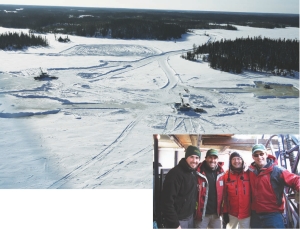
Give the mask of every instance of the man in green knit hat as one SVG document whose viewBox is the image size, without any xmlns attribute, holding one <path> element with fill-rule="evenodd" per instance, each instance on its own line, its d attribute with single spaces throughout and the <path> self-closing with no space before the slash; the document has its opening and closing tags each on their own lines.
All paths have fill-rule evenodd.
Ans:
<svg viewBox="0 0 300 229">
<path fill-rule="evenodd" d="M 179 163 L 175 167 L 170 170 L 166 176 L 163 186 L 162 195 L 162 211 L 166 228 L 175 228 L 179 229 L 188 228 L 194 228 L 193 221 L 193 214 L 196 206 L 197 190 L 197 182 L 195 173 L 195 169 L 198 165 L 200 161 L 201 153 L 198 147 L 190 145 L 185 151 L 185 158 L 182 158 Z"/>
</svg>

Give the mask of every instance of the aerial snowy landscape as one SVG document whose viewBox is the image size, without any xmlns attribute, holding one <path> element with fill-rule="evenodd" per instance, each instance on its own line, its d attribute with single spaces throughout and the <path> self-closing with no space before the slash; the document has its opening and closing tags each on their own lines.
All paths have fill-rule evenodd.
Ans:
<svg viewBox="0 0 300 229">
<path fill-rule="evenodd" d="M 204 135 L 266 136 L 282 134 L 295 134 L 299 140 L 299 69 L 298 62 L 299 50 L 286 48 L 291 43 L 299 45 L 299 1 L 260 0 L 232 0 L 226 1 L 206 0 L 169 1 L 165 0 L 139 1 L 114 1 L 98 0 L 74 1 L 2 0 L 0 4 L 0 142 L 1 151 L 0 156 L 0 228 L 140 228 L 154 228 L 155 190 L 159 187 L 155 183 L 154 135 L 161 134 L 161 145 L 164 137 L 172 139 L 175 134 Z M 194 61 L 181 58 L 204 44 L 208 46 L 241 38 L 248 41 L 259 37 L 264 40 L 273 39 L 271 52 L 261 52 L 260 58 L 255 57 L 252 63 L 246 62 L 245 68 L 262 60 L 268 60 L 264 67 L 253 71 L 243 69 L 242 73 L 233 69 L 218 68 L 206 59 L 213 55 L 203 52 L 197 53 Z M 241 57 L 235 54 L 230 56 L 240 60 L 251 52 L 267 50 L 266 42 L 260 47 L 247 44 L 239 50 L 236 42 L 230 51 L 245 54 Z M 282 64 L 281 70 L 298 70 L 277 75 L 272 67 L 280 69 L 279 62 L 269 68 L 270 59 L 274 62 L 273 53 L 281 63 L 294 61 L 294 66 Z M 173 167 L 173 152 L 164 158 L 171 158 L 161 164 L 162 168 Z M 31 43 L 35 36 L 46 42 L 25 44 L 26 36 Z M 226 154 L 222 151 L 220 160 L 224 159 L 227 168 Z M 276 39 L 281 39 L 280 43 L 287 46 L 274 45 Z M 251 156 L 245 152 L 245 160 L 252 161 Z M 16 41 L 16 37 L 22 37 L 22 42 Z M 182 148 L 180 158 L 184 153 Z"/>
<path fill-rule="evenodd" d="M 231 39 L 260 36 L 275 39 L 299 39 L 299 28 L 266 29 L 237 26 L 237 31 L 215 29 L 211 30 L 193 30 L 178 40 L 167 41 L 147 40 L 128 40 L 69 36 L 71 41 L 67 43 L 58 42 L 53 34 L 44 34 L 50 43 L 49 47 L 32 47 L 17 51 L 0 51 L 1 62 L 0 74 L 0 144 L 2 149 L 0 169 L 0 188 L 65 188 L 78 189 L 128 188 L 147 189 L 152 187 L 153 134 L 186 133 L 238 133 L 242 134 L 283 133 L 299 133 L 299 72 L 291 76 L 277 76 L 267 73 L 245 71 L 239 75 L 211 69 L 208 62 L 203 62 L 200 57 L 197 61 L 182 60 L 181 55 L 192 49 L 193 44 L 198 45 L 222 39 Z M 176 110 L 174 104 L 183 102 L 194 108 L 202 108 L 206 112 L 184 111 Z M 51 80 L 34 80 L 42 71 L 58 78 Z M 16 29 L 0 28 L 0 34 L 8 31 L 29 32 L 25 29 Z M 264 88 L 265 84 L 271 85 L 272 91 Z"/>
</svg>

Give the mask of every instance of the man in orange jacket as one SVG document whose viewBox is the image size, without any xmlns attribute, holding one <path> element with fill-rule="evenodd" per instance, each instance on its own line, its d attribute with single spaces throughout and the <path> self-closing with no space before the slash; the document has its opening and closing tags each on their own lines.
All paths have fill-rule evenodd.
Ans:
<svg viewBox="0 0 300 229">
<path fill-rule="evenodd" d="M 197 173 L 198 189 L 198 195 L 197 206 L 195 216 L 195 228 L 221 228 L 221 221 L 220 217 L 222 213 L 223 191 L 223 182 L 224 171 L 222 167 L 224 163 L 222 162 L 218 162 L 218 151 L 215 149 L 211 149 L 207 151 L 206 156 L 204 161 L 198 165 L 196 175 Z"/>
<path fill-rule="evenodd" d="M 224 191 L 223 219 L 228 222 L 226 229 L 232 229 L 243 228 L 247 229 L 250 228 L 251 201 L 251 191 L 249 177 L 249 171 L 244 171 L 245 167 L 244 161 L 241 155 L 237 152 L 233 152 L 230 156 L 229 161 L 229 170 L 225 173 L 224 178 L 224 184 L 225 182 Z"/>
</svg>

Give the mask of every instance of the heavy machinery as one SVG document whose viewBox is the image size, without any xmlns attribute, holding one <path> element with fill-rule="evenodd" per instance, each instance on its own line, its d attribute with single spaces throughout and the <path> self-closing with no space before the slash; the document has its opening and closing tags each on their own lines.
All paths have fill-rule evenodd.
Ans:
<svg viewBox="0 0 300 229">
<path fill-rule="evenodd" d="M 35 80 L 47 80 L 58 79 L 58 77 L 49 75 L 48 73 L 44 72 L 43 72 L 42 68 L 40 68 L 41 74 L 38 76 L 34 77 Z"/>
</svg>

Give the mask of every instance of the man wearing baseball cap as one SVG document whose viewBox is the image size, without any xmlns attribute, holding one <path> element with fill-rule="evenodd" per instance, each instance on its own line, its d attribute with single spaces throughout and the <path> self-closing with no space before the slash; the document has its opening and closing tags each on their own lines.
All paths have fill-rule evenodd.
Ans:
<svg viewBox="0 0 300 229">
<path fill-rule="evenodd" d="M 197 182 L 195 173 L 195 169 L 199 163 L 201 155 L 201 153 L 198 147 L 190 145 L 185 151 L 185 158 L 182 158 L 179 163 L 175 167 L 170 170 L 166 176 L 163 186 L 162 195 L 162 211 L 166 228 L 176 228 L 180 229 L 187 228 L 194 228 L 193 214 L 196 206 L 197 190 Z"/>
<path fill-rule="evenodd" d="M 210 149 L 206 152 L 206 156 L 204 161 L 198 165 L 197 169 L 198 193 L 197 206 L 195 216 L 195 228 L 221 228 L 222 223 L 220 217 L 222 213 L 223 191 L 223 181 L 224 171 L 222 167 L 224 163 L 222 162 L 218 162 L 218 151 L 215 149 Z"/>
<path fill-rule="evenodd" d="M 296 197 L 299 197 L 300 183 L 300 177 L 290 172 L 286 169 L 277 165 L 277 160 L 273 155 L 268 155 L 265 146 L 261 144 L 257 144 L 252 147 L 252 157 L 254 161 L 249 168 L 249 175 L 252 194 L 250 228 L 285 228 L 282 216 L 284 209 L 284 203 L 283 192 L 285 185 L 296 191 Z"/>
</svg>

